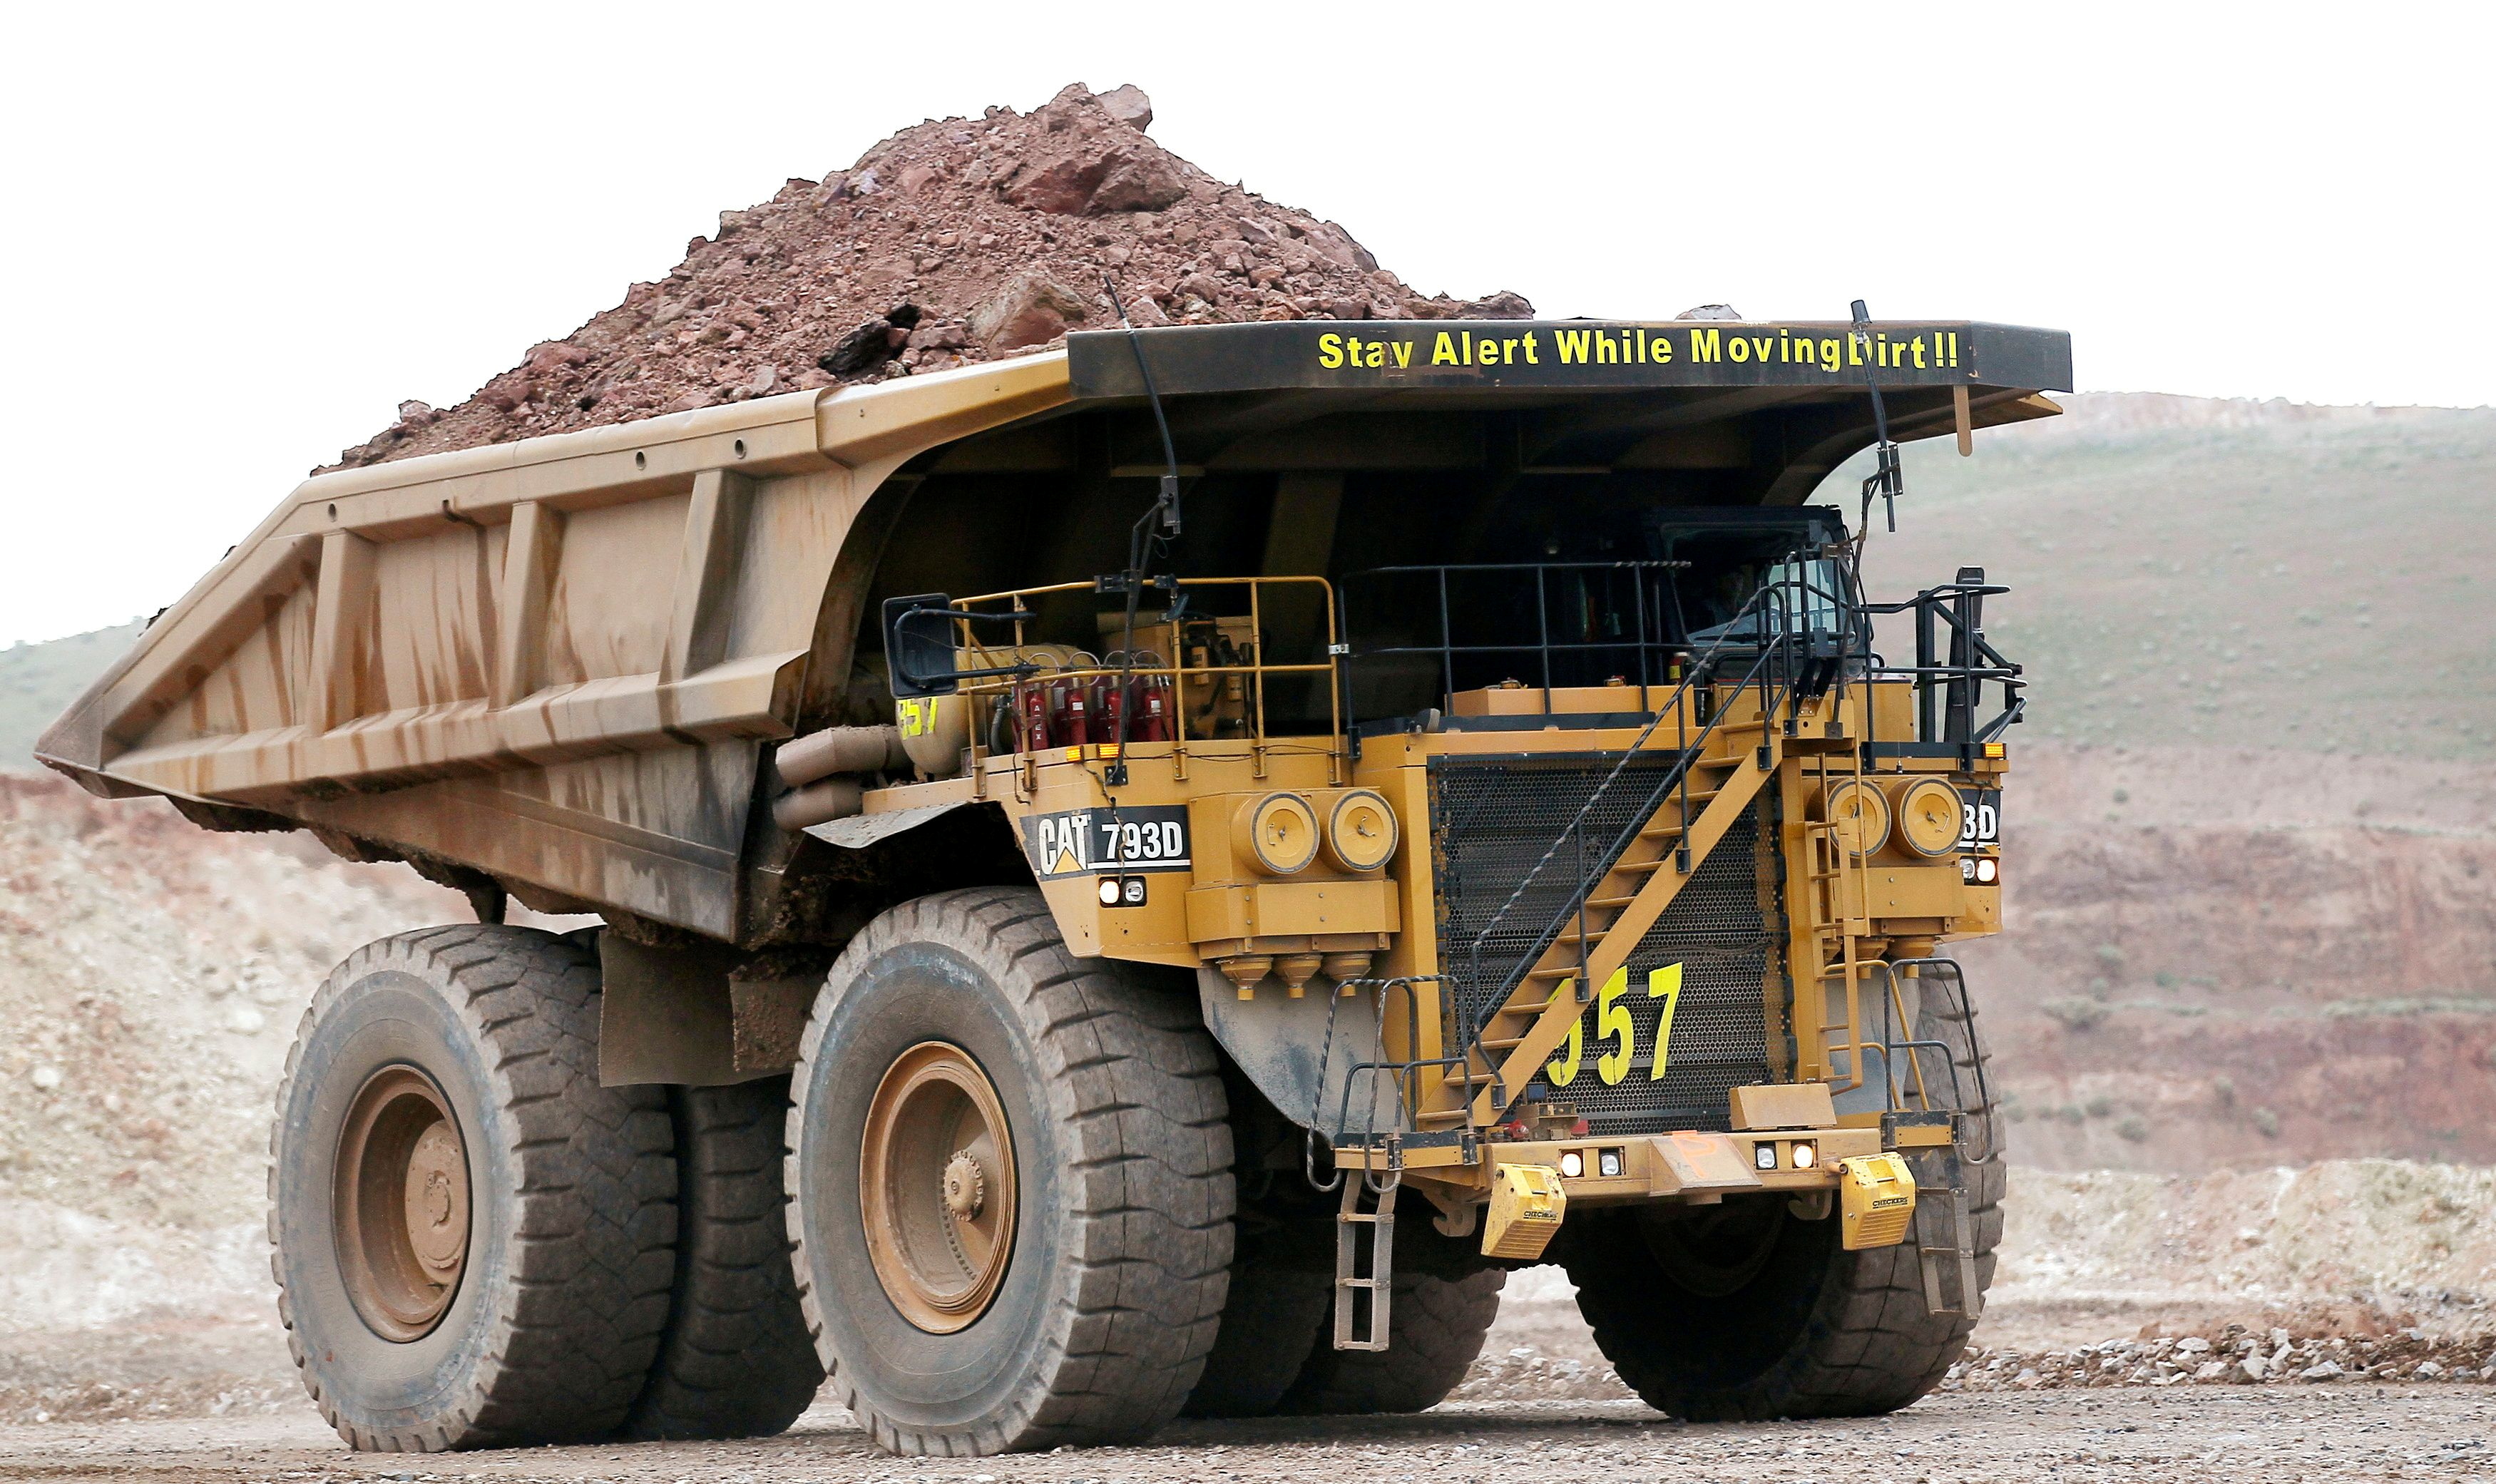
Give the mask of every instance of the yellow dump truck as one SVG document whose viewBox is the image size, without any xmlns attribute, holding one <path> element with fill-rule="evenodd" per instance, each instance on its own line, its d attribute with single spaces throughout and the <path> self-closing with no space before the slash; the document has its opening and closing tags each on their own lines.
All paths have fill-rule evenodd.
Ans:
<svg viewBox="0 0 2496 1484">
<path fill-rule="evenodd" d="M 332 473 L 303 482 L 50 729 L 40 756 L 104 796 L 162 795 L 203 828 L 309 831 L 348 859 L 401 862 L 469 895 L 477 917 L 361 947 L 312 995 L 277 1102 L 270 1220 L 284 1315 L 308 1389 L 355 1446 L 394 1449 L 778 1431 L 829 1378 L 878 1441 L 900 1452 L 981 1453 L 1140 1438 L 1175 1416 L 1416 1410 L 1444 1397 L 1479 1350 L 1508 1269 L 1557 1261 L 1619 1375 L 1658 1409 L 1694 1420 L 1872 1413 L 1923 1395 L 1961 1350 L 1990 1273 L 2003 1175 L 1974 1004 L 1942 944 L 1999 927 L 2001 787 L 2021 677 L 1983 636 L 1981 571 L 1873 603 L 1856 563 L 1895 485 L 1895 443 L 2050 415 L 2071 364 L 2059 331 L 1856 321 L 1259 323 L 1072 335 L 1061 352 Z M 505 922 L 510 899 L 601 924 L 560 936 Z M 1871 448 L 1883 473 L 1814 505 L 1832 470 Z"/>
</svg>

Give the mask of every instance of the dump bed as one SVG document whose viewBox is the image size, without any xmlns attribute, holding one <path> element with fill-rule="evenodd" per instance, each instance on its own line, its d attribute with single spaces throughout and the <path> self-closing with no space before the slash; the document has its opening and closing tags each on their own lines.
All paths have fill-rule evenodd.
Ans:
<svg viewBox="0 0 2496 1484">
<path fill-rule="evenodd" d="M 893 593 L 994 590 L 1113 572 L 1164 464 L 1141 368 L 1162 395 L 1196 519 L 1176 557 L 1184 570 L 1321 573 L 1400 560 L 1473 560 L 1517 540 L 1521 511 L 1612 503 L 1794 505 L 1873 436 L 1866 378 L 1882 386 L 1895 437 L 1930 437 L 2053 413 L 2040 391 L 2070 386 L 2069 339 L 2058 332 L 1964 323 L 1878 325 L 1858 343 L 1844 325 L 1722 322 L 1296 322 L 1075 335 L 1066 350 L 865 386 L 810 391 L 309 479 L 181 600 L 39 742 L 40 758 L 106 796 L 161 793 L 211 828 L 308 828 L 353 858 L 404 860 L 454 886 L 508 889 L 537 909 L 622 913 L 750 946 L 770 941 L 793 848 L 769 819 L 771 744 L 886 707 L 873 605 Z"/>
</svg>

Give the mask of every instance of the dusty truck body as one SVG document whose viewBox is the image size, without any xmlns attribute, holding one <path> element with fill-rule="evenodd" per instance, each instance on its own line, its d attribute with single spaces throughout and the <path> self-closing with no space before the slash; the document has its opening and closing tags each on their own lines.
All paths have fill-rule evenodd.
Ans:
<svg viewBox="0 0 2496 1484">
<path fill-rule="evenodd" d="M 2048 415 L 2070 370 L 2063 334 L 1982 325 L 1690 322 L 1257 324 L 1073 336 L 1065 352 L 325 475 L 303 484 L 50 730 L 39 755 L 101 794 L 163 794 L 206 828 L 309 830 L 352 859 L 402 861 L 471 895 L 479 920 L 360 949 L 315 995 L 279 1104 L 271 1224 L 297 1356 L 333 1424 L 365 1447 L 774 1430 L 825 1374 L 889 1447 L 955 1453 L 1139 1437 L 1173 1415 L 1403 1409 L 1436 1402 L 1478 1350 L 1507 1267 L 1560 1260 L 1619 1373 L 1658 1407 L 1696 1418 L 1876 1411 L 1922 1395 L 1959 1352 L 1990 1272 L 2001 1171 L 1969 987 L 1936 945 L 1999 927 L 1999 802 L 2018 673 L 1982 639 L 1981 571 L 1874 604 L 1855 561 L 1879 513 L 1804 503 L 1863 448 Z M 501 924 L 507 899 L 605 923 L 563 938 Z"/>
</svg>

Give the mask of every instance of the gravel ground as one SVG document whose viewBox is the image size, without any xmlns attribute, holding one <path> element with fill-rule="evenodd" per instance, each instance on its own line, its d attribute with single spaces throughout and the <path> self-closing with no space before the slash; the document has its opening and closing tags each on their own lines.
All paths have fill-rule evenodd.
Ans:
<svg viewBox="0 0 2496 1484">
<path fill-rule="evenodd" d="M 424 1457 L 347 1454 L 306 1409 L 281 1416 L 0 1429 L 0 1477 L 46 1479 L 625 1481 L 831 1481 L 899 1479 L 1001 1484 L 1016 1481 L 1399 1480 L 1803 1480 L 1877 1472 L 1901 1484 L 2016 1480 L 2486 1479 L 2496 1467 L 2496 1387 L 2179 1391 L 2137 1389 L 2018 1397 L 1936 1396 L 1898 1415 L 1859 1421 L 1696 1427 L 1669 1423 L 1632 1402 L 1452 1406 L 1406 1418 L 1179 1425 L 1152 1446 L 982 1460 L 898 1460 L 877 1453 L 837 1409 L 810 1411 L 790 1434 L 764 1442 L 556 1448 Z"/>
</svg>

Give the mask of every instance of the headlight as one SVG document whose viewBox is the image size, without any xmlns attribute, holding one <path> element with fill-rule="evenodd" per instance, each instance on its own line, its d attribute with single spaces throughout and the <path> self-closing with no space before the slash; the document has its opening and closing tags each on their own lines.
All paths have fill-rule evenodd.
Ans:
<svg viewBox="0 0 2496 1484">
<path fill-rule="evenodd" d="M 1978 884 L 1996 884 L 1999 880 L 1999 865 L 1995 858 L 1987 856 L 1978 858 L 1975 863 L 1975 879 Z"/>
<path fill-rule="evenodd" d="M 1582 1156 L 1579 1152 L 1573 1150 L 1562 1153 L 1558 1167 L 1565 1178 L 1576 1178 L 1582 1176 L 1584 1169 L 1584 1163 Z"/>
<path fill-rule="evenodd" d="M 1761 1170 L 1774 1170 L 1777 1166 L 1777 1156 L 1775 1144 L 1769 1142 L 1761 1142 L 1754 1146 L 1754 1165 Z"/>
<path fill-rule="evenodd" d="M 1930 859 L 1954 851 L 1963 833 L 1962 804 L 1956 788 L 1937 779 L 1925 778 L 1907 787 L 1898 797 L 1893 834 L 1900 845 L 1915 853 Z"/>
<path fill-rule="evenodd" d="M 1816 1164 L 1816 1146 L 1810 1142 L 1798 1141 L 1792 1146 L 1792 1163 L 1795 1169 L 1810 1169 Z"/>
<path fill-rule="evenodd" d="M 1259 872 L 1282 877 L 1305 869 L 1313 860 L 1319 848 L 1319 822 L 1309 804 L 1296 794 L 1276 792 L 1243 803 L 1233 817 L 1234 851 Z"/>
<path fill-rule="evenodd" d="M 1399 839 L 1399 826 L 1391 807 L 1383 795 L 1371 789 L 1354 789 L 1339 795 L 1328 812 L 1324 840 L 1330 862 L 1348 872 L 1362 873 L 1382 868 L 1393 854 Z"/>
</svg>

